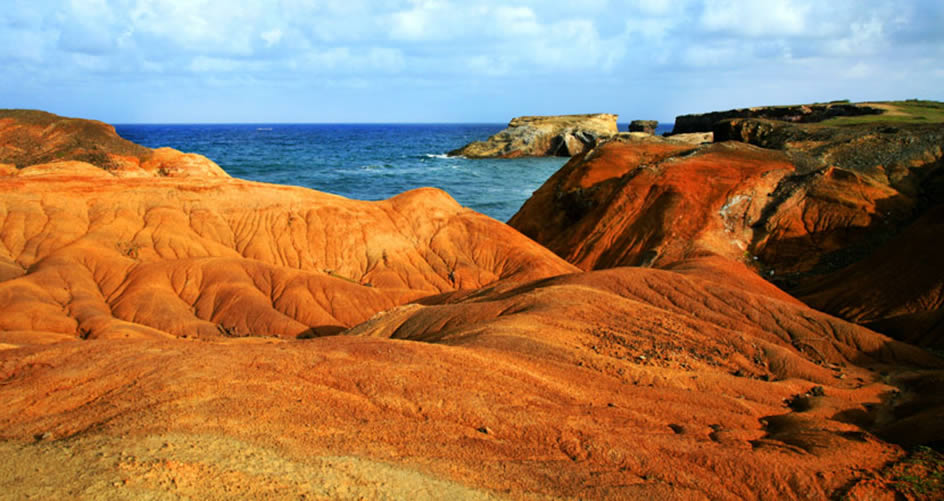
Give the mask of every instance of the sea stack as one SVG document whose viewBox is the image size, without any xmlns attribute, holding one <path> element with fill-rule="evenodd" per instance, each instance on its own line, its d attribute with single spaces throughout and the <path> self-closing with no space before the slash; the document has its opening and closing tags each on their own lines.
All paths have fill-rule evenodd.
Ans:
<svg viewBox="0 0 944 501">
<path fill-rule="evenodd" d="M 655 131 L 658 125 L 658 120 L 634 120 L 630 123 L 628 128 L 629 132 L 640 132 L 648 134 L 655 134 Z"/>
<path fill-rule="evenodd" d="M 463 156 L 471 158 L 511 158 L 533 156 L 574 156 L 594 147 L 603 140 L 618 134 L 616 114 L 599 113 L 591 114 L 549 116 L 525 116 L 512 119 L 507 128 L 483 141 L 476 141 L 456 150 L 449 152 L 449 156 Z"/>
</svg>

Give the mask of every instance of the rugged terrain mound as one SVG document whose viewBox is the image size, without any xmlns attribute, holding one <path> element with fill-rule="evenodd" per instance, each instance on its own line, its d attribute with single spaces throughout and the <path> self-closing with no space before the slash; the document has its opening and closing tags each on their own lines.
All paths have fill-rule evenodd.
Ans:
<svg viewBox="0 0 944 501">
<path fill-rule="evenodd" d="M 50 113 L 34 110 L 7 110 L 0 110 L 0 176 L 13 174 L 15 170 L 30 166 L 70 161 L 77 161 L 93 165 L 118 177 L 159 176 L 182 177 L 194 175 L 201 176 L 228 176 L 217 164 L 200 155 L 183 153 L 170 148 L 161 148 L 154 150 L 133 143 L 118 136 L 113 126 L 97 121 L 62 117 Z"/>
<path fill-rule="evenodd" d="M 199 497 L 277 492 L 282 496 L 441 498 L 445 496 L 526 499 L 535 497 L 712 499 L 829 498 L 870 480 L 874 471 L 908 457 L 887 439 L 910 443 L 939 440 L 941 428 L 932 425 L 940 408 L 894 386 L 905 373 L 926 383 L 940 373 L 941 361 L 917 349 L 806 307 L 744 270 L 718 268 L 711 260 L 681 262 L 675 270 L 628 268 L 573 274 L 526 283 L 500 282 L 479 290 L 442 295 L 391 310 L 339 335 L 306 340 L 85 340 L 0 351 L 2 453 L 31 459 L 28 465 L 7 464 L 0 472 L 0 484 L 9 492 L 96 493 L 134 497 L 157 491 Z M 43 468 L 53 481 L 37 481 L 31 468 Z M 893 416 L 912 421 L 907 430 L 895 429 Z"/>
<path fill-rule="evenodd" d="M 529 156 L 572 156 L 592 148 L 602 140 L 618 133 L 617 122 L 618 115 L 610 114 L 586 114 L 582 115 L 538 116 L 525 116 L 512 119 L 507 128 L 483 141 L 473 142 L 459 149 L 449 152 L 449 155 L 473 158 L 485 158 L 490 157 L 511 158 Z"/>
<path fill-rule="evenodd" d="M 626 134 L 574 159 L 534 196 L 552 219 L 536 229 L 546 237 L 561 223 L 587 240 L 576 262 L 587 269 L 614 262 L 612 269 L 584 272 L 511 228 L 460 206 L 442 191 L 421 188 L 381 202 L 360 202 L 310 190 L 210 176 L 123 178 L 81 160 L 9 168 L 0 181 L 0 408 L 0 498 L 101 498 L 556 499 L 785 499 L 890 497 L 921 486 L 944 459 L 914 445 L 943 443 L 944 359 L 809 307 L 759 276 L 736 255 L 757 242 L 747 221 L 765 216 L 763 201 L 801 171 L 790 153 L 734 142 L 704 146 Z M 936 237 L 936 212 L 897 237 L 920 243 Z M 606 219 L 647 236 L 642 244 L 606 231 Z M 663 269 L 617 266 L 636 256 Z"/>
<path fill-rule="evenodd" d="M 360 202 L 298 188 L 222 179 L 118 179 L 88 165 L 85 172 L 68 176 L 25 176 L 33 167 L 23 169 L 20 176 L 0 181 L 0 310 L 0 338 L 17 339 L 33 331 L 73 338 L 85 338 L 166 335 L 200 337 L 226 335 L 291 337 L 335 332 L 365 320 L 375 313 L 420 297 L 460 288 L 476 288 L 503 278 L 531 279 L 573 271 L 572 267 L 505 225 L 464 208 L 438 189 L 415 190 L 383 202 Z"/>
<path fill-rule="evenodd" d="M 910 232 L 898 236 L 904 228 L 927 212 L 924 228 L 936 217 L 927 210 L 944 200 L 944 128 L 936 124 L 869 124 L 831 127 L 750 119 L 731 119 L 716 124 L 714 134 L 719 143 L 689 148 L 663 141 L 620 137 L 570 161 L 531 197 L 508 223 L 585 270 L 627 265 L 666 266 L 676 261 L 709 253 L 746 263 L 790 292 L 794 291 L 833 313 L 894 332 L 915 328 L 921 318 L 920 333 L 939 331 L 941 276 L 940 259 L 917 257 L 937 246 L 924 237 L 922 250 L 915 250 Z M 911 291 L 884 305 L 854 305 L 855 292 L 842 292 L 844 269 L 872 255 L 883 245 L 889 246 L 882 256 L 898 258 L 881 266 L 906 270 L 913 281 L 898 287 Z M 825 286 L 846 299 L 831 300 L 814 284 Z M 867 275 L 868 266 L 848 270 Z M 916 332 L 907 339 L 931 339 Z M 833 272 L 832 280 L 819 278 Z M 916 230 L 912 233 L 924 235 L 931 232 Z"/>
<path fill-rule="evenodd" d="M 795 168 L 783 153 L 734 142 L 699 146 L 652 138 L 620 137 L 570 161 L 541 186 L 508 223 L 584 270 L 640 265 L 662 267 L 686 259 L 708 254 L 715 254 L 742 261 L 749 252 L 753 239 L 752 222 L 760 219 L 769 194 L 775 190 L 780 180 L 794 172 Z"/>
</svg>

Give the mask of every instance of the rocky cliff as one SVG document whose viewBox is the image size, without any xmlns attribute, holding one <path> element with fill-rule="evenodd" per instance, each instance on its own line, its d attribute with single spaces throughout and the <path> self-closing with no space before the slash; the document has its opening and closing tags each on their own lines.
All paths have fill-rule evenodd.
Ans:
<svg viewBox="0 0 944 501">
<path fill-rule="evenodd" d="M 473 142 L 459 149 L 449 152 L 449 155 L 473 158 L 484 158 L 489 157 L 510 158 L 528 156 L 572 156 L 592 148 L 602 140 L 617 134 L 617 115 L 609 114 L 588 114 L 584 115 L 530 116 L 513 118 L 507 128 L 483 141 Z"/>
<path fill-rule="evenodd" d="M 808 123 L 819 122 L 837 117 L 850 117 L 881 114 L 885 111 L 881 108 L 864 104 L 854 104 L 844 102 L 789 106 L 768 106 L 738 109 L 700 114 L 682 115 L 677 117 L 671 134 L 702 132 L 708 132 L 713 130 L 715 124 L 723 120 L 738 118 L 754 118 L 767 119 L 797 123 Z"/>
<path fill-rule="evenodd" d="M 715 144 L 688 148 L 657 140 L 637 141 L 615 140 L 598 146 L 593 152 L 572 159 L 529 199 L 509 223 L 581 268 L 590 270 L 628 265 L 666 267 L 677 261 L 706 254 L 718 255 L 750 265 L 762 275 L 825 310 L 893 332 L 913 330 L 907 339 L 939 344 L 937 320 L 941 312 L 939 259 L 910 259 L 923 253 L 908 243 L 917 238 L 928 252 L 936 252 L 928 229 L 900 232 L 944 199 L 943 127 L 936 124 L 896 124 L 878 123 L 832 127 L 787 123 L 756 119 L 730 119 L 715 125 Z M 842 289 L 854 283 L 874 283 L 868 270 L 901 269 L 907 294 L 862 293 Z M 930 228 L 926 215 L 921 228 Z"/>
</svg>

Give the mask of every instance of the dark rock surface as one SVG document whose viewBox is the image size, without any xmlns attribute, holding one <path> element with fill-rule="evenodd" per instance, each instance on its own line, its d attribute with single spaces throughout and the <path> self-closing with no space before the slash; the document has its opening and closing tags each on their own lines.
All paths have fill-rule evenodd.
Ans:
<svg viewBox="0 0 944 501">
<path fill-rule="evenodd" d="M 654 134 L 656 129 L 658 126 L 658 121 L 654 120 L 634 120 L 630 123 L 628 128 L 629 132 L 641 132 L 650 134 Z"/>
<path fill-rule="evenodd" d="M 723 120 L 737 118 L 758 118 L 799 123 L 813 123 L 836 117 L 847 116 L 875 115 L 883 113 L 882 109 L 863 105 L 846 103 L 829 103 L 806 105 L 758 107 L 738 109 L 700 114 L 681 115 L 677 117 L 671 134 L 698 132 L 708 132 L 714 129 L 715 124 Z"/>
</svg>

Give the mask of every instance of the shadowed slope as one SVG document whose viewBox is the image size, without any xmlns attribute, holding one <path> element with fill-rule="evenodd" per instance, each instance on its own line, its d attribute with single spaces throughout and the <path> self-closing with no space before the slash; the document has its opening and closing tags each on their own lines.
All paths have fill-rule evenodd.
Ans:
<svg viewBox="0 0 944 501">
<path fill-rule="evenodd" d="M 864 260 L 806 284 L 796 290 L 797 296 L 810 305 L 884 332 L 896 338 L 921 345 L 944 349 L 944 260 L 941 256 L 944 248 L 944 206 L 939 205 L 927 212 L 898 236 Z"/>
</svg>

